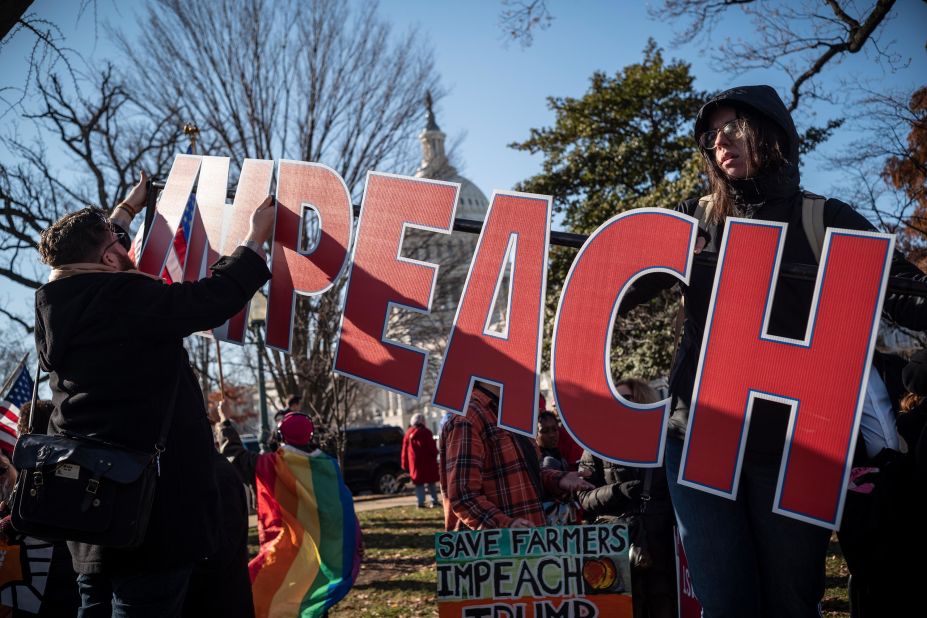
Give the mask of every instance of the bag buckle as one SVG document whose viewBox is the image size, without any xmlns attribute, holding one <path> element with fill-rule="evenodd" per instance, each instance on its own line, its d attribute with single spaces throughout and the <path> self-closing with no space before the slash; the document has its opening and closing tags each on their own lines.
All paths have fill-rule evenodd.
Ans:
<svg viewBox="0 0 927 618">
<path fill-rule="evenodd" d="M 43 474 L 41 470 L 37 470 L 33 472 L 33 486 L 37 488 L 42 486 L 44 481 L 43 480 Z"/>
<path fill-rule="evenodd" d="M 87 488 L 86 489 L 87 493 L 94 495 L 97 493 L 99 486 L 99 480 L 96 478 L 92 478 L 88 480 Z"/>
</svg>

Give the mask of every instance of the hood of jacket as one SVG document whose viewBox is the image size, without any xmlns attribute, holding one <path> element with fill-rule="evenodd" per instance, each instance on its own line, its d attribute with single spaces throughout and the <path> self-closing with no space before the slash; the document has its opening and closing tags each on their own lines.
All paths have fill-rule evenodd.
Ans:
<svg viewBox="0 0 927 618">
<path fill-rule="evenodd" d="M 799 159 L 799 145 L 800 139 L 790 113 L 781 99 L 774 89 L 767 85 L 757 85 L 735 87 L 720 93 L 704 104 L 698 112 L 694 128 L 695 138 L 707 129 L 708 115 L 716 108 L 723 105 L 738 107 L 748 107 L 776 123 L 785 133 L 789 143 L 787 149 L 789 161 L 797 166 Z"/>
<path fill-rule="evenodd" d="M 759 210 L 767 201 L 790 197 L 798 191 L 800 182 L 799 163 L 799 146 L 800 140 L 791 115 L 774 89 L 766 85 L 734 87 L 717 95 L 704 104 L 698 112 L 693 132 L 696 137 L 706 130 L 710 113 L 719 106 L 727 105 L 736 108 L 747 107 L 777 124 L 784 131 L 787 141 L 786 150 L 789 163 L 773 170 L 767 170 L 752 178 L 734 179 L 729 182 L 736 199 L 743 207 L 746 214 Z"/>
</svg>

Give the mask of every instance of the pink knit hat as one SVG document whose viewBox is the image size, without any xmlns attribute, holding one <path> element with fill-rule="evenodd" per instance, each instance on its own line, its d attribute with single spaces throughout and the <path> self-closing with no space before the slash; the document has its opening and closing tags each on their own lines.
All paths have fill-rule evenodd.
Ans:
<svg viewBox="0 0 927 618">
<path fill-rule="evenodd" d="M 304 447 L 310 443 L 314 434 L 314 424 L 311 418 L 304 413 L 298 412 L 290 412 L 283 417 L 278 426 L 278 431 L 283 442 L 295 447 Z"/>
</svg>

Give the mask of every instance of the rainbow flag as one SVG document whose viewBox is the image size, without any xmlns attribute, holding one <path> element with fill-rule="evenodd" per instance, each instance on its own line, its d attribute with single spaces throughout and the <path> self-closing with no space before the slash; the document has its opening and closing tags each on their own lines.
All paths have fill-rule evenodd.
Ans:
<svg viewBox="0 0 927 618">
<path fill-rule="evenodd" d="M 352 496 L 344 484 L 336 461 L 320 451 L 310 455 L 284 446 L 275 453 L 260 456 L 257 462 L 258 524 L 261 549 L 249 565 L 256 614 L 257 618 L 319 618 L 348 593 L 360 567 L 360 531 L 354 511 Z"/>
</svg>

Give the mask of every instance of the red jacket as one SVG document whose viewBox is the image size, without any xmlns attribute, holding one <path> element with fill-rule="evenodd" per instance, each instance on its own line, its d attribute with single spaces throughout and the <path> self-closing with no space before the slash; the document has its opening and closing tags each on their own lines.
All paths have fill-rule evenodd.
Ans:
<svg viewBox="0 0 927 618">
<path fill-rule="evenodd" d="M 403 469 L 409 472 L 413 483 L 417 485 L 428 483 L 436 483 L 439 479 L 437 460 L 438 451 L 432 432 L 426 427 L 422 425 L 414 425 L 407 430 L 404 437 L 401 458 L 401 464 Z"/>
</svg>

